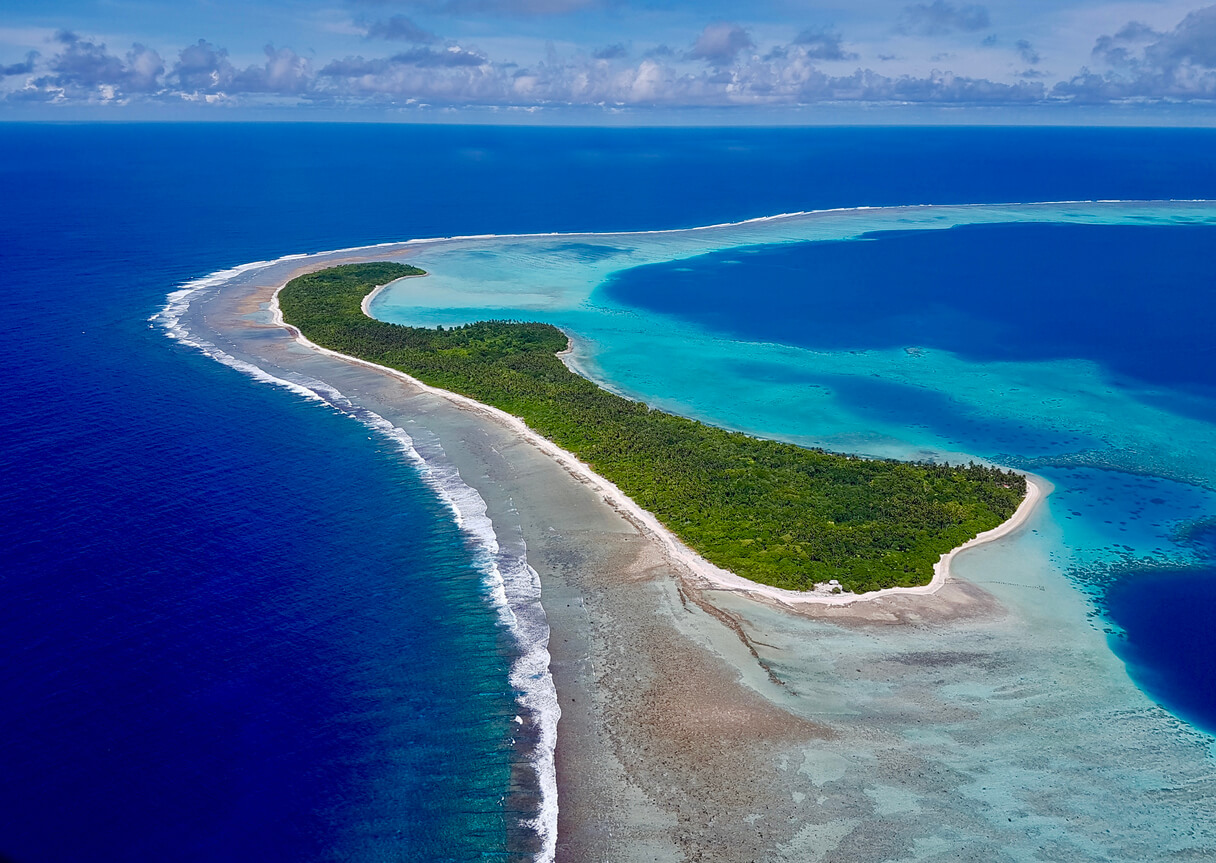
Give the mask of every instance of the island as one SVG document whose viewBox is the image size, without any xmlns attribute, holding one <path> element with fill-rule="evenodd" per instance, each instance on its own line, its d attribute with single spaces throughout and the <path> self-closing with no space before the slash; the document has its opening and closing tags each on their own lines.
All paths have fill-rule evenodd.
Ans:
<svg viewBox="0 0 1216 863">
<path fill-rule="evenodd" d="M 1015 472 L 979 464 L 957 465 L 870 459 L 753 437 L 661 411 L 610 392 L 565 367 L 558 355 L 570 344 L 567 334 L 549 324 L 509 321 L 483 321 L 456 327 L 419 328 L 379 321 L 365 314 L 365 297 L 391 280 L 426 274 L 419 268 L 390 261 L 338 266 L 298 276 L 282 287 L 277 298 L 284 321 L 325 349 L 398 370 L 430 386 L 453 392 L 510 414 L 605 478 L 707 561 L 744 579 L 786 590 L 807 591 L 830 584 L 852 594 L 928 584 L 940 557 L 1011 518 L 1028 491 L 1025 477 Z"/>
</svg>

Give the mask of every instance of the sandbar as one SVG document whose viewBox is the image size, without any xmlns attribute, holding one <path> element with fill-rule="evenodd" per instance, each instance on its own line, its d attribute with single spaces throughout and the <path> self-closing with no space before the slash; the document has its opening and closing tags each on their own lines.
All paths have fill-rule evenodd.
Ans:
<svg viewBox="0 0 1216 863">
<path fill-rule="evenodd" d="M 849 861 L 855 863 L 916 859 L 1158 859 L 1166 845 L 1176 859 L 1198 859 L 1216 843 L 1216 825 L 1207 802 L 1216 794 L 1216 776 L 1203 765 L 1208 742 L 1168 721 L 1131 683 L 1087 621 L 1085 600 L 1053 574 L 1039 536 L 1050 531 L 1044 482 L 1032 477 L 1026 500 L 1007 523 L 942 557 L 931 585 L 876 597 L 819 597 L 797 606 L 757 585 L 727 583 L 586 466 L 500 411 L 425 386 L 400 373 L 309 347 L 275 320 L 273 294 L 296 274 L 337 263 L 390 259 L 409 262 L 416 249 L 405 244 L 269 266 L 191 310 L 188 324 L 230 354 L 279 375 L 323 382 L 422 441 L 432 441 L 483 499 L 498 536 L 517 538 L 541 579 L 552 669 L 562 713 L 557 736 L 558 861 Z M 513 850 L 511 860 L 535 859 L 526 842 Z"/>
<path fill-rule="evenodd" d="M 834 592 L 821 586 L 815 591 L 791 591 L 754 582 L 715 565 L 691 549 L 662 524 L 653 514 L 639 506 L 613 483 L 593 471 L 591 467 L 533 430 L 517 417 L 462 395 L 431 386 L 402 371 L 327 349 L 313 342 L 284 320 L 278 298 L 285 283 L 273 293 L 269 306 L 273 322 L 290 331 L 297 342 L 317 352 L 401 378 L 421 390 L 445 399 L 462 409 L 478 413 L 501 424 L 554 460 L 574 477 L 603 496 L 605 502 L 662 545 L 670 560 L 682 569 L 687 577 L 699 579 L 717 588 L 736 591 L 790 605 L 845 605 L 891 597 L 936 594 L 950 578 L 950 564 L 957 554 L 997 540 L 1014 532 L 1030 518 L 1036 506 L 1046 497 L 1048 486 L 1042 479 L 1027 475 L 1027 493 L 1011 518 L 942 555 L 935 565 L 932 581 L 922 586 L 888 588 L 864 593 Z M 361 302 L 362 313 L 371 317 L 370 304 L 388 285 L 380 285 L 366 295 Z M 572 351 L 572 341 L 564 353 Z M 417 275 L 402 278 L 421 278 Z"/>
</svg>

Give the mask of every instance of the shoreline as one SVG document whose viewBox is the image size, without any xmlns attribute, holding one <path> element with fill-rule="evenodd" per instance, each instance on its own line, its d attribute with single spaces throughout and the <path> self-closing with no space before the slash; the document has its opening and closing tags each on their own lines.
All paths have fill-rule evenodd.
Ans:
<svg viewBox="0 0 1216 863">
<path fill-rule="evenodd" d="M 690 233 L 741 227 L 811 217 L 867 213 L 877 211 L 916 211 L 928 209 L 973 209 L 1097 205 L 1216 204 L 1216 199 L 1200 198 L 1196 199 L 1106 199 L 980 203 L 947 204 L 931 203 L 823 208 L 774 214 L 733 221 L 683 227 L 625 231 L 585 231 L 484 234 L 417 238 L 342 249 L 333 252 L 358 252 L 392 246 L 415 246 L 453 241 L 545 238 L 566 239 L 588 236 L 599 237 L 620 236 L 625 237 Z M 278 259 L 310 257 L 313 253 L 302 253 Z"/>
<path fill-rule="evenodd" d="M 951 552 L 940 568 L 953 575 L 932 598 L 909 593 L 835 608 L 822 602 L 793 605 L 696 579 L 668 553 L 659 536 L 626 516 L 605 495 L 483 406 L 424 389 L 406 375 L 301 345 L 289 330 L 271 322 L 271 297 L 280 285 L 309 269 L 371 259 L 408 260 L 422 250 L 416 245 L 383 245 L 282 261 L 240 278 L 216 274 L 191 282 L 221 285 L 219 292 L 169 296 L 166 318 L 182 313 L 190 347 L 207 338 L 269 375 L 323 384 L 408 433 L 482 498 L 498 538 L 524 550 L 542 583 L 552 673 L 561 711 L 555 754 L 559 796 L 555 862 L 673 863 L 702 858 L 724 863 L 842 859 L 864 863 L 910 858 L 922 840 L 952 858 L 1050 846 L 1060 857 L 1099 852 L 1115 859 L 1153 859 L 1153 847 L 1201 855 L 1216 837 L 1209 806 L 1208 748 L 1180 734 L 1134 686 L 1086 615 L 1088 608 L 1048 555 L 1055 538 L 1038 500 L 1000 526 Z M 1164 781 L 1189 790 L 1154 802 L 1141 789 Z M 1196 824 L 1194 838 L 1143 826 L 1153 824 Z M 517 845 L 507 858 L 515 863 L 543 859 Z M 960 551 L 985 544 L 989 552 L 956 562 Z"/>
<path fill-rule="evenodd" d="M 950 564 L 957 554 L 1012 534 L 1026 522 L 1049 492 L 1045 480 L 1027 474 L 1027 493 L 1010 519 L 942 555 L 934 567 L 933 577 L 927 585 L 886 588 L 861 594 L 787 590 L 751 581 L 713 564 L 688 547 L 652 514 L 638 505 L 613 483 L 596 473 L 574 455 L 533 430 L 520 419 L 501 410 L 462 395 L 428 385 L 402 371 L 325 348 L 308 339 L 295 327 L 285 322 L 279 303 L 279 294 L 286 285 L 285 281 L 274 290 L 269 306 L 273 323 L 291 332 L 296 342 L 319 353 L 395 376 L 426 392 L 447 400 L 461 408 L 492 418 L 550 457 L 575 478 L 595 490 L 616 511 L 662 544 L 670 560 L 705 587 L 765 598 L 792 608 L 799 606 L 844 606 L 891 597 L 932 595 L 939 591 L 951 577 Z M 369 304 L 390 282 L 371 290 L 361 301 L 361 309 L 370 319 Z M 559 355 L 562 360 L 573 351 L 573 338 Z"/>
<path fill-rule="evenodd" d="M 375 319 L 370 310 L 370 306 L 373 300 L 393 282 L 375 287 L 372 291 L 365 295 L 361 302 L 360 307 L 364 315 L 370 318 Z M 277 320 L 281 320 L 281 314 L 278 313 L 278 305 L 277 300 L 279 287 L 272 300 L 273 308 L 278 316 Z M 403 276 L 393 281 L 402 281 L 408 279 L 419 278 L 426 275 L 424 272 L 420 274 Z M 284 322 L 283 326 L 288 326 Z"/>
</svg>

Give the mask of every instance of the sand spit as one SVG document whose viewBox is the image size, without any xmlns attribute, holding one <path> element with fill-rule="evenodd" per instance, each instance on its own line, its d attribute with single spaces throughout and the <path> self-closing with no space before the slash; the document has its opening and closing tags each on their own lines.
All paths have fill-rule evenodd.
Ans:
<svg viewBox="0 0 1216 863">
<path fill-rule="evenodd" d="M 484 406 L 451 398 L 393 372 L 312 350 L 272 320 L 274 291 L 299 272 L 340 262 L 331 258 L 284 262 L 244 277 L 192 307 L 184 323 L 232 353 L 284 377 L 321 380 L 408 433 L 420 446 L 437 447 L 484 500 L 498 537 L 516 537 L 541 580 L 553 674 L 561 708 L 556 751 L 559 814 L 556 859 L 562 863 L 805 861 L 864 863 L 919 859 L 1200 860 L 1216 845 L 1216 772 L 1210 768 L 1209 740 L 1182 727 L 1137 691 L 1086 616 L 1088 608 L 1049 560 L 1054 529 L 1040 493 L 975 554 L 954 553 L 938 565 L 942 583 L 934 596 L 906 593 L 837 605 L 787 603 L 743 587 L 727 589 L 695 570 L 664 539 L 569 456 L 563 461 Z M 409 258 L 410 246 L 344 253 L 341 262 Z M 517 848 L 511 861 L 534 860 L 532 849 Z"/>
<path fill-rule="evenodd" d="M 330 350 L 314 343 L 284 320 L 277 298 L 286 283 L 274 291 L 269 306 L 274 323 L 290 331 L 298 343 L 323 354 L 399 377 L 421 390 L 445 399 L 458 407 L 492 419 L 503 425 L 553 459 L 578 480 L 603 495 L 605 501 L 630 521 L 660 542 L 673 562 L 682 567 L 686 575 L 718 589 L 731 590 L 793 606 L 804 605 L 840 606 L 892 597 L 936 594 L 950 578 L 950 564 L 957 554 L 1007 536 L 1023 525 L 1046 495 L 1046 484 L 1027 476 L 1027 495 L 1012 516 L 1000 525 L 975 537 L 943 555 L 934 567 L 934 574 L 929 585 L 891 588 L 859 594 L 848 592 L 834 593 L 827 587 L 805 592 L 785 590 L 748 580 L 709 562 L 681 541 L 652 514 L 638 505 L 613 483 L 595 472 L 573 454 L 532 430 L 521 420 L 497 408 L 483 404 L 465 396 L 430 386 L 402 371 Z M 370 302 L 388 285 L 380 285 L 366 295 L 361 304 L 362 311 L 370 317 Z"/>
</svg>

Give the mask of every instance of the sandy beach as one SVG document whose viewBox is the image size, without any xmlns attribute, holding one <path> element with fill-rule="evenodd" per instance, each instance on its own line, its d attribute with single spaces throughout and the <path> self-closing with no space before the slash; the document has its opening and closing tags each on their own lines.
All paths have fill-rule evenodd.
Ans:
<svg viewBox="0 0 1216 863">
<path fill-rule="evenodd" d="M 1004 850 L 1028 835 L 1008 832 L 1031 817 L 1050 859 L 1155 859 L 1141 844 L 1143 830 L 1101 816 L 1107 801 L 1138 782 L 1123 776 L 1168 761 L 1188 764 L 1203 742 L 1185 734 L 1149 745 L 1161 715 L 1108 659 L 1101 635 L 1086 626 L 1084 600 L 1052 579 L 1036 536 L 1051 528 L 1043 513 L 1050 487 L 1035 477 L 1014 518 L 943 557 L 929 586 L 860 597 L 792 595 L 736 578 L 702 561 L 610 484 L 511 416 L 389 370 L 317 349 L 284 328 L 273 300 L 278 288 L 300 272 L 357 260 L 390 258 L 410 263 L 411 247 L 403 245 L 270 266 L 192 310 L 194 326 L 209 328 L 221 349 L 282 377 L 321 381 L 437 450 L 482 497 L 497 536 L 520 543 L 541 580 L 553 675 L 561 710 L 556 747 L 559 861 L 845 861 L 1011 859 Z M 1198 824 L 1211 776 L 1177 767 L 1171 776 L 1188 777 L 1188 794 L 1158 801 L 1166 809 L 1192 811 Z M 1184 845 L 1199 848 L 1213 838 L 1203 825 Z M 535 859 L 524 841 L 513 859 Z M 1082 855 L 1080 848 L 1104 848 L 1104 858 Z M 1007 768 L 1022 790 L 992 771 Z M 1119 771 L 1099 767 L 1114 758 Z"/>
<path fill-rule="evenodd" d="M 832 737 L 831 729 L 788 713 L 738 684 L 739 663 L 761 667 L 769 685 L 784 685 L 761 658 L 736 616 L 715 604 L 711 593 L 724 591 L 797 610 L 916 598 L 927 603 L 951 578 L 951 563 L 960 552 L 1005 538 L 1026 523 L 1046 494 L 1042 482 L 1028 481 L 1028 494 L 1010 520 L 942 556 L 928 585 L 855 594 L 786 591 L 747 580 L 707 562 L 606 479 L 513 416 L 458 394 L 431 387 L 403 372 L 319 347 L 284 322 L 278 299 L 281 286 L 274 290 L 267 306 L 272 324 L 288 330 L 297 344 L 317 353 L 397 381 L 410 393 L 456 409 L 450 431 L 435 412 L 426 419 L 463 475 L 488 501 L 507 492 L 517 510 L 531 562 L 544 581 L 542 599 L 552 630 L 550 646 L 562 715 L 557 753 L 559 798 L 559 860 L 631 860 L 680 859 L 712 846 L 715 860 L 761 860 L 777 838 L 790 841 L 788 834 L 738 830 L 747 819 L 778 804 L 770 797 L 782 778 L 771 759 L 776 748 Z M 726 629 L 739 643 L 707 652 L 681 639 L 668 620 L 678 614 L 698 615 L 700 626 Z M 766 777 L 740 798 L 734 776 Z M 655 789 L 660 787 L 681 805 L 655 810 Z M 950 617 L 955 606 L 946 601 L 938 611 Z M 363 299 L 364 313 L 382 285 Z"/>
<path fill-rule="evenodd" d="M 290 331 L 299 344 L 328 356 L 397 377 L 417 389 L 447 400 L 459 408 L 487 418 L 501 425 L 557 462 L 574 478 L 603 496 L 604 501 L 652 540 L 662 546 L 664 553 L 685 579 L 695 579 L 715 588 L 731 590 L 793 606 L 808 605 L 842 606 L 885 598 L 936 594 L 949 579 L 951 562 L 959 553 L 1005 537 L 1023 526 L 1048 493 L 1048 483 L 1040 478 L 1027 475 L 1027 493 L 1013 515 L 1003 523 L 943 555 L 935 565 L 932 580 L 923 586 L 891 588 L 859 594 L 849 592 L 833 593 L 825 586 L 806 592 L 785 590 L 748 580 L 713 564 L 688 547 L 649 512 L 640 507 L 613 483 L 599 475 L 575 456 L 534 431 L 517 417 L 459 394 L 430 386 L 402 371 L 336 352 L 317 345 L 284 321 L 278 301 L 282 285 L 273 292 L 269 305 L 273 323 Z M 387 286 L 383 284 L 367 294 L 361 302 L 362 311 L 370 317 L 370 302 Z"/>
</svg>

